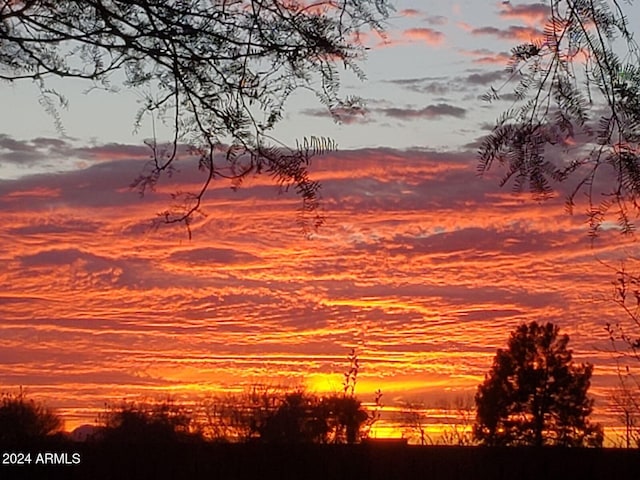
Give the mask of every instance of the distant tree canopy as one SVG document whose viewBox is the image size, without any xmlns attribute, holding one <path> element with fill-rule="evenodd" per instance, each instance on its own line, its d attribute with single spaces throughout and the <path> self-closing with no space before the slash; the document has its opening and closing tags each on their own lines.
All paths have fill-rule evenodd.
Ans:
<svg viewBox="0 0 640 480">
<path fill-rule="evenodd" d="M 41 88 L 41 102 L 59 124 L 56 105 L 65 103 L 64 97 L 47 86 L 47 77 L 85 79 L 94 87 L 113 90 L 112 79 L 124 76 L 123 86 L 138 89 L 145 97 L 135 122 L 138 127 L 143 116 L 150 113 L 165 119 L 175 133 L 166 150 L 152 143 L 153 162 L 134 184 L 142 191 L 154 187 L 161 174 L 174 168 L 179 142 L 186 141 L 200 158 L 200 169 L 206 174 L 201 191 L 184 196 L 183 208 L 163 213 L 166 221 L 187 221 L 198 208 L 209 183 L 216 177 L 230 178 L 236 187 L 250 173 L 268 172 L 284 189 L 291 184 L 303 200 L 303 210 L 315 210 L 319 185 L 308 177 L 307 168 L 310 155 L 333 147 L 332 142 L 314 138 L 290 149 L 271 137 L 269 132 L 282 117 L 285 104 L 292 92 L 302 88 L 313 92 L 330 112 L 359 107 L 359 99 L 339 97 L 340 79 L 338 65 L 365 77 L 357 64 L 365 52 L 359 33 L 367 27 L 382 32 L 383 22 L 391 8 L 389 0 L 334 0 L 311 2 L 300 0 L 57 0 L 0 0 L 0 78 L 10 82 L 31 78 Z"/>
<path fill-rule="evenodd" d="M 489 101 L 508 100 L 513 104 L 498 119 L 491 134 L 485 137 L 479 151 L 479 172 L 487 172 L 496 161 L 506 169 L 501 184 L 512 182 L 515 191 L 527 188 L 537 197 L 544 198 L 551 194 L 554 182 L 572 180 L 566 204 L 571 208 L 578 193 L 585 193 L 589 203 L 590 232 L 595 236 L 607 214 L 614 214 L 623 233 L 634 230 L 633 219 L 639 213 L 640 187 L 640 50 L 619 0 L 554 0 L 549 3 L 549 16 L 542 39 L 521 44 L 513 49 L 509 71 L 517 86 L 513 92 L 501 92 L 508 83 L 487 93 L 485 99 Z"/>
<path fill-rule="evenodd" d="M 558 327 L 550 323 L 543 325 L 533 322 L 518 327 L 510 336 L 507 349 L 498 349 L 490 371 L 478 389 L 476 396 L 477 415 L 474 430 L 474 437 L 485 445 L 498 446 L 516 446 L 520 445 L 539 446 L 547 445 L 566 446 L 601 446 L 603 439 L 602 426 L 590 424 L 588 418 L 593 408 L 593 400 L 587 396 L 592 370 L 592 365 L 577 365 L 572 362 L 572 351 L 566 348 L 570 338 L 566 335 L 558 336 Z"/>
<path fill-rule="evenodd" d="M 46 438 L 61 432 L 63 422 L 53 411 L 41 404 L 27 398 L 23 391 L 16 395 L 5 393 L 0 397 L 0 442 L 12 443 L 30 441 Z"/>
</svg>

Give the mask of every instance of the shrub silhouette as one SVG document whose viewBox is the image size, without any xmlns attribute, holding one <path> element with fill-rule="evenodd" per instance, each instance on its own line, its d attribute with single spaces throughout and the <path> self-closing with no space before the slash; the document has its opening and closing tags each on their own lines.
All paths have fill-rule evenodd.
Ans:
<svg viewBox="0 0 640 480">
<path fill-rule="evenodd" d="M 211 399 L 203 405 L 203 430 L 209 439 L 220 441 L 254 441 L 270 443 L 354 443 L 362 437 L 364 424 L 370 419 L 367 411 L 355 396 L 343 394 L 320 396 L 307 392 L 303 389 L 289 390 L 285 388 L 256 385 L 242 395 L 229 395 Z"/>
<path fill-rule="evenodd" d="M 60 433 L 63 423 L 61 419 L 51 410 L 44 405 L 28 399 L 22 390 L 17 395 L 6 393 L 1 395 L 0 404 L 0 442 L 11 443 L 38 440 Z"/>
<path fill-rule="evenodd" d="M 567 349 L 568 335 L 558 336 L 558 327 L 550 323 L 543 325 L 533 322 L 518 327 L 511 335 L 506 350 L 498 349 L 491 369 L 485 380 L 478 388 L 476 396 L 477 416 L 474 431 L 475 438 L 485 445 L 516 445 L 601 446 L 603 439 L 602 426 L 590 424 L 588 418 L 593 408 L 593 400 L 587 397 L 593 365 L 577 365 L 572 362 L 572 351 Z"/>
<path fill-rule="evenodd" d="M 359 440 L 362 427 L 369 418 L 367 411 L 362 406 L 360 400 L 353 396 L 349 395 L 333 395 L 322 399 L 322 405 L 325 410 L 325 417 L 329 427 L 330 440 L 334 443 L 354 443 Z"/>
<path fill-rule="evenodd" d="M 158 443 L 185 442 L 201 440 L 201 436 L 194 426 L 193 418 L 188 410 L 183 406 L 177 405 L 171 400 L 158 403 L 124 403 L 118 407 L 108 407 L 103 419 L 104 427 L 100 435 L 101 439 L 108 442 L 137 443 Z"/>
<path fill-rule="evenodd" d="M 317 397 L 301 391 L 294 391 L 284 395 L 277 409 L 265 418 L 261 425 L 255 425 L 261 440 L 266 442 L 309 443 L 325 443 L 329 429 L 325 410 Z"/>
</svg>

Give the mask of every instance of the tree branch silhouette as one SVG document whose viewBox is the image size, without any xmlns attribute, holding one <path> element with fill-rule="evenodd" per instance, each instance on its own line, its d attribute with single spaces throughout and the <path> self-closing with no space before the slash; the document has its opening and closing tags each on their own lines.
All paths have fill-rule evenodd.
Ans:
<svg viewBox="0 0 640 480">
<path fill-rule="evenodd" d="M 514 191 L 519 192 L 527 188 L 539 200 L 552 196 L 556 183 L 573 179 L 566 200 L 567 209 L 572 213 L 578 194 L 584 193 L 588 203 L 587 213 L 591 236 L 597 234 L 608 215 L 613 214 L 622 233 L 631 233 L 635 229 L 633 219 L 640 211 L 639 199 L 640 191 L 640 49 L 628 27 L 628 21 L 619 2 L 615 0 L 554 0 L 549 2 L 549 16 L 541 39 L 521 44 L 512 49 L 509 67 L 510 80 L 518 82 L 514 90 L 515 101 L 497 120 L 492 132 L 484 138 L 479 151 L 478 173 L 485 174 L 496 162 L 506 169 L 500 185 L 512 183 Z M 489 102 L 500 100 L 508 81 L 499 90 L 492 88 L 483 98 Z"/>
<path fill-rule="evenodd" d="M 282 118 L 286 102 L 294 91 L 301 89 L 310 90 L 329 111 L 358 107 L 359 99 L 341 99 L 339 66 L 365 78 L 358 64 L 366 52 L 358 34 L 363 29 L 373 29 L 381 33 L 391 8 L 389 0 L 338 0 L 311 2 L 280 0 L 173 0 L 162 2 L 150 0 L 64 0 L 53 2 L 42 0 L 0 1 L 0 79 L 10 82 L 31 79 L 40 87 L 42 103 L 61 129 L 57 108 L 65 98 L 46 86 L 50 77 L 84 79 L 97 88 L 113 89 L 111 82 L 116 71 L 124 76 L 122 87 L 147 90 L 135 121 L 137 127 L 145 114 L 168 116 L 174 133 L 165 156 L 152 146 L 150 166 L 131 184 L 142 194 L 156 185 L 162 174 L 169 172 L 178 158 L 178 144 L 185 141 L 199 156 L 199 166 L 205 177 L 198 192 L 184 196 L 182 207 L 161 212 L 160 216 L 165 222 L 189 224 L 202 205 L 203 198 L 211 182 L 218 177 L 230 178 L 235 187 L 250 174 L 266 172 L 283 188 L 293 187 L 302 200 L 301 215 L 318 212 L 319 185 L 307 176 L 310 157 L 333 149 L 333 142 L 313 137 L 307 142 L 309 149 L 275 143 L 269 133 Z M 316 215 L 314 226 L 322 223 L 321 216 Z"/>
</svg>

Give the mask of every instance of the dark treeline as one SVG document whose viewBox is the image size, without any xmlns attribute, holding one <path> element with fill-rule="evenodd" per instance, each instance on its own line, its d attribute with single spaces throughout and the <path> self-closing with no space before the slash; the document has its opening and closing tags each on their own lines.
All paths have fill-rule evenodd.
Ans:
<svg viewBox="0 0 640 480">
<path fill-rule="evenodd" d="M 265 386 L 255 386 L 241 394 L 230 394 L 210 398 L 190 408 L 169 400 L 149 403 L 126 403 L 119 406 L 108 408 L 103 417 L 100 427 L 93 436 L 95 441 L 155 441 L 178 441 L 193 442 L 199 440 L 220 442 L 315 443 L 354 443 L 365 437 L 375 418 L 375 412 L 365 409 L 357 397 L 346 394 L 316 395 L 301 389 L 290 389 Z"/>
<path fill-rule="evenodd" d="M 213 397 L 194 405 L 181 404 L 169 398 L 163 401 L 129 402 L 106 406 L 97 423 L 84 438 L 89 443 L 175 443 L 218 442 L 241 443 L 303 443 L 334 444 L 355 443 L 366 437 L 378 415 L 377 408 L 365 409 L 358 398 L 351 394 L 341 393 L 322 396 L 310 393 L 301 388 L 292 389 L 264 386 L 255 386 L 241 394 L 231 394 Z M 0 443 L 40 441 L 68 436 L 62 429 L 63 420 L 48 407 L 28 398 L 21 390 L 19 394 L 3 394 L 0 406 Z"/>
</svg>

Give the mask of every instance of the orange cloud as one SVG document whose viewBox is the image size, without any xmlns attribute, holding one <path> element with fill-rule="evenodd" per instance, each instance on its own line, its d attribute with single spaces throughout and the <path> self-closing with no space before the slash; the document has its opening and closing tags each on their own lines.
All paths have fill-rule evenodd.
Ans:
<svg viewBox="0 0 640 480">
<path fill-rule="evenodd" d="M 34 197 L 55 198 L 60 195 L 60 190 L 43 187 L 37 187 L 37 186 L 29 190 L 21 191 L 14 191 L 10 192 L 5 196 L 8 198 L 23 198 Z"/>
</svg>

